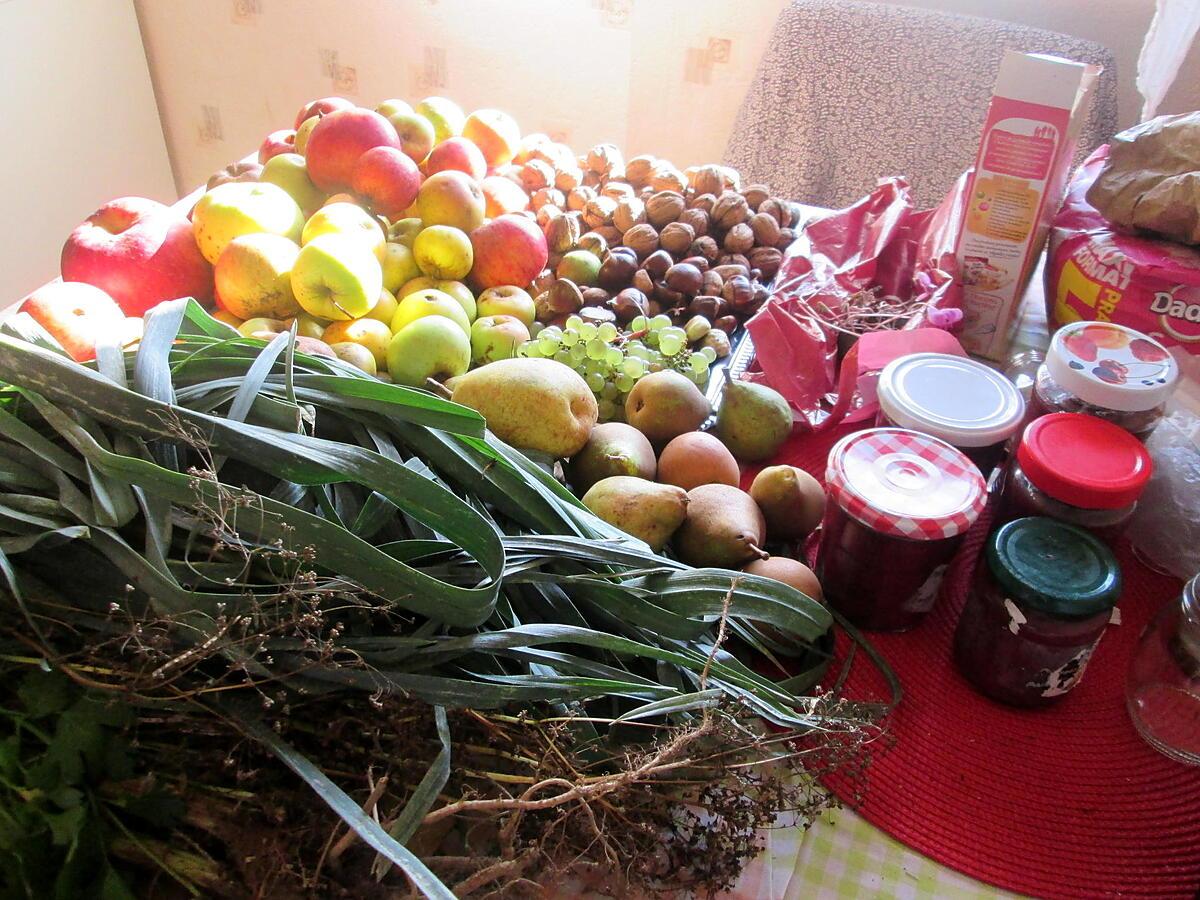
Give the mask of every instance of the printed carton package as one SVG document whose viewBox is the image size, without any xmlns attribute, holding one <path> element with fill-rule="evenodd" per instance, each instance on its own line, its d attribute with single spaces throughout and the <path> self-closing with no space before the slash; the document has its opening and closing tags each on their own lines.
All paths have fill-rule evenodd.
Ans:
<svg viewBox="0 0 1200 900">
<path fill-rule="evenodd" d="M 1050 56 L 1009 51 L 1003 58 L 981 138 L 957 252 L 962 275 L 964 322 L 960 341 L 970 353 L 995 360 L 1005 359 L 1022 295 L 1041 252 L 1052 217 L 1062 199 L 1078 134 L 1087 112 L 1100 68 Z"/>
</svg>

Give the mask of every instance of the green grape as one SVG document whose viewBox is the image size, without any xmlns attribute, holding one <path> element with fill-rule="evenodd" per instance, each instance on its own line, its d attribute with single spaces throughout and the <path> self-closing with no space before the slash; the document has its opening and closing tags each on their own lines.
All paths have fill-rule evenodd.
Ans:
<svg viewBox="0 0 1200 900">
<path fill-rule="evenodd" d="M 716 361 L 717 357 L 716 350 L 712 347 L 707 345 L 700 348 L 699 352 L 704 356 L 710 365 Z"/>
<path fill-rule="evenodd" d="M 607 375 L 607 367 L 603 360 L 593 360 L 589 359 L 584 363 L 583 370 L 585 374 L 597 374 L 603 376 Z"/>
<path fill-rule="evenodd" d="M 684 346 L 684 340 L 672 332 L 663 331 L 660 335 L 659 345 L 662 353 L 668 356 L 673 356 L 678 353 Z"/>
<path fill-rule="evenodd" d="M 626 420 L 625 407 L 624 406 L 626 397 L 622 396 L 615 402 L 615 409 L 609 421 L 625 422 Z"/>
<path fill-rule="evenodd" d="M 579 335 L 576 331 L 569 329 L 562 331 L 561 341 L 562 345 L 569 348 L 577 343 L 579 339 Z"/>
<path fill-rule="evenodd" d="M 606 321 L 599 325 L 597 331 L 597 336 L 606 343 L 610 343 L 616 339 L 619 333 L 617 327 L 611 322 Z"/>
<path fill-rule="evenodd" d="M 583 319 L 579 315 L 572 314 L 566 319 L 565 326 L 568 329 L 574 331 L 579 331 L 580 327 L 583 323 Z"/>
<path fill-rule="evenodd" d="M 688 343 L 694 343 L 702 339 L 711 329 L 711 324 L 705 316 L 701 315 L 695 315 L 686 324 L 684 329 Z"/>
<path fill-rule="evenodd" d="M 539 350 L 543 356 L 549 357 L 553 357 L 559 348 L 560 342 L 558 336 L 548 333 L 548 329 L 542 332 L 537 339 L 537 343 Z"/>
<path fill-rule="evenodd" d="M 542 330 L 545 328 L 544 324 L 538 321 L 534 321 L 529 329 L 531 339 L 537 338 Z"/>
<path fill-rule="evenodd" d="M 561 348 L 554 354 L 553 358 L 557 361 L 566 365 L 571 365 L 570 355 L 568 350 Z"/>
<path fill-rule="evenodd" d="M 615 385 L 618 390 L 623 393 L 628 393 L 636 383 L 636 378 L 622 371 L 615 379 Z"/>
<path fill-rule="evenodd" d="M 659 344 L 659 333 L 655 331 L 650 331 L 645 335 L 644 340 L 647 347 L 655 350 Z"/>
<path fill-rule="evenodd" d="M 690 367 L 695 373 L 700 374 L 707 375 L 709 368 L 709 361 L 705 355 L 697 352 L 690 355 L 689 359 Z"/>
<path fill-rule="evenodd" d="M 627 356 L 621 364 L 621 369 L 623 373 L 633 379 L 637 379 L 643 375 L 646 369 L 645 361 L 640 358 L 632 356 Z"/>
<path fill-rule="evenodd" d="M 649 321 L 647 317 L 643 315 L 638 315 L 632 319 L 629 325 L 630 331 L 635 332 L 647 330 Z"/>
<path fill-rule="evenodd" d="M 519 351 L 522 356 L 533 358 L 537 358 L 542 355 L 538 347 L 538 342 L 535 340 L 524 341 L 520 346 Z"/>
<path fill-rule="evenodd" d="M 657 332 L 672 325 L 670 317 L 664 314 L 659 314 L 649 320 L 648 327 L 651 333 Z"/>
<path fill-rule="evenodd" d="M 599 420 L 604 421 L 609 421 L 613 419 L 616 414 L 618 408 L 612 399 L 601 399 L 598 403 Z"/>
<path fill-rule="evenodd" d="M 586 343 L 586 353 L 588 358 L 594 360 L 600 360 L 605 358 L 609 346 L 597 337 L 594 337 Z"/>
<path fill-rule="evenodd" d="M 703 386 L 708 380 L 708 375 L 707 371 L 703 372 L 698 372 L 694 370 L 689 370 L 686 374 L 691 380 L 699 386 Z"/>
<path fill-rule="evenodd" d="M 601 394 L 602 398 L 611 401 L 615 401 L 620 392 L 616 384 L 608 380 L 602 387 Z"/>
<path fill-rule="evenodd" d="M 685 329 L 673 325 L 661 330 L 659 334 L 660 340 L 663 336 L 668 334 L 678 336 L 685 344 L 687 341 L 687 335 Z"/>
<path fill-rule="evenodd" d="M 609 366 L 615 368 L 621 365 L 624 358 L 624 352 L 618 347 L 613 347 L 609 346 L 606 352 L 605 359 Z"/>
<path fill-rule="evenodd" d="M 581 320 L 581 324 L 577 326 L 576 330 L 583 341 L 589 341 L 596 336 L 598 329 L 594 323 L 590 322 L 586 322 Z"/>
<path fill-rule="evenodd" d="M 586 357 L 586 351 L 584 343 L 577 342 L 571 346 L 568 351 L 572 362 L 577 363 L 583 361 Z"/>
<path fill-rule="evenodd" d="M 590 372 L 585 378 L 588 387 L 593 393 L 597 393 L 601 391 L 605 384 L 605 379 L 600 373 Z"/>
</svg>

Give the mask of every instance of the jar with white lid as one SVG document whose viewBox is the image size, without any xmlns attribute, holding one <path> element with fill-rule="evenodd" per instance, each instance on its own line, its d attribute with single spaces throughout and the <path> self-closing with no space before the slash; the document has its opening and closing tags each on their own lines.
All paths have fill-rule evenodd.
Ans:
<svg viewBox="0 0 1200 900">
<path fill-rule="evenodd" d="M 1065 325 L 1054 334 L 1044 362 L 1038 370 L 1030 400 L 1031 418 L 1052 413 L 1067 412 L 1086 413 L 1111 422 L 1144 441 L 1163 417 L 1166 403 L 1177 385 L 1179 375 L 1178 364 L 1163 345 L 1143 333 L 1115 323 L 1082 321 Z"/>
<path fill-rule="evenodd" d="M 1017 387 L 1001 373 L 977 361 L 955 355 L 936 353 L 915 353 L 893 360 L 882 371 L 878 382 L 877 393 L 880 408 L 876 424 L 909 429 L 940 438 L 963 452 L 985 475 L 1002 460 L 1007 442 L 1020 428 L 1025 416 L 1025 402 Z"/>
</svg>

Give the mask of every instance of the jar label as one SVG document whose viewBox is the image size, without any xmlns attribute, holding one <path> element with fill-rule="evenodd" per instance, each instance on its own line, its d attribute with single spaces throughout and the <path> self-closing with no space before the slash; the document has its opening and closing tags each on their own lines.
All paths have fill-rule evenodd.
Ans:
<svg viewBox="0 0 1200 900">
<path fill-rule="evenodd" d="M 1055 669 L 1042 669 L 1026 686 L 1039 691 L 1042 697 L 1056 697 L 1067 693 L 1078 683 L 1099 641 L 1084 648 L 1074 656 Z"/>
</svg>

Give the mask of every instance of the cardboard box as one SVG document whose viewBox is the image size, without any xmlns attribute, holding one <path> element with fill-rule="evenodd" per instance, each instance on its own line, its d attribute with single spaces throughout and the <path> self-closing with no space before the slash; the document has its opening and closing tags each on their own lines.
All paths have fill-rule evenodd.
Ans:
<svg viewBox="0 0 1200 900">
<path fill-rule="evenodd" d="M 1009 51 L 1002 60 L 980 143 L 957 253 L 962 275 L 964 321 L 961 342 L 970 353 L 995 360 L 1005 359 L 1016 321 L 1021 298 L 1041 252 L 1052 217 L 1062 199 L 1080 127 L 1088 111 L 1100 68 L 1055 57 Z"/>
</svg>

